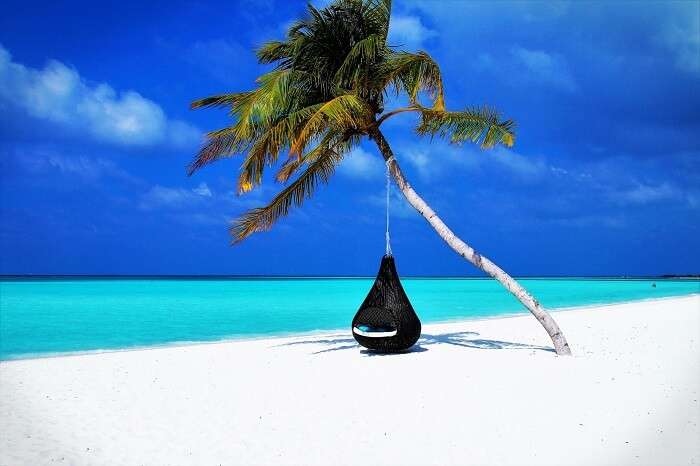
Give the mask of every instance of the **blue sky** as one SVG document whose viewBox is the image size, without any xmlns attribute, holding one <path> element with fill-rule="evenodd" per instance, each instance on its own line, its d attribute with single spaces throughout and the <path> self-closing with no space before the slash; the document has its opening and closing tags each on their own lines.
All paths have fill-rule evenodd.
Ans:
<svg viewBox="0 0 700 466">
<path fill-rule="evenodd" d="M 266 40 L 280 38 L 288 23 L 304 13 L 304 3 L 287 1 L 191 2 L 16 2 L 8 1 L 0 18 L 0 274 L 373 274 L 383 251 L 383 165 L 374 146 L 366 142 L 345 160 L 330 183 L 268 233 L 257 234 L 235 248 L 228 245 L 227 223 L 245 210 L 263 204 L 279 187 L 269 180 L 259 190 L 239 198 L 233 194 L 240 159 L 224 160 L 188 178 L 184 170 L 201 140 L 201 133 L 227 124 L 225 111 L 189 111 L 189 101 L 212 94 L 249 89 L 265 68 L 256 64 L 252 50 Z M 387 122 L 385 132 L 414 187 L 464 240 L 516 275 L 639 275 L 700 272 L 700 2 L 500 2 L 396 1 L 389 42 L 410 49 L 425 49 L 439 61 L 445 82 L 447 107 L 456 109 L 487 103 L 518 122 L 516 146 L 487 152 L 418 138 L 413 132 L 414 116 L 402 115 Z M 453 253 L 403 200 L 395 196 L 392 223 L 393 248 L 403 275 L 480 275 L 477 271 Z"/>
</svg>

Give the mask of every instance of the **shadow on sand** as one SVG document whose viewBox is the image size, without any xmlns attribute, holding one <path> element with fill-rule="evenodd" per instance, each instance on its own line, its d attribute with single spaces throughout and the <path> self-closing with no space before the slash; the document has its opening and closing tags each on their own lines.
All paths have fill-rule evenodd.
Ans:
<svg viewBox="0 0 700 466">
<path fill-rule="evenodd" d="M 553 348 L 549 347 L 488 339 L 477 338 L 480 333 L 466 331 L 436 334 L 422 334 L 416 345 L 406 351 L 398 353 L 381 353 L 364 349 L 360 353 L 367 356 L 390 356 L 396 354 L 408 354 L 424 352 L 428 350 L 428 346 L 443 344 L 473 349 L 521 349 L 554 352 Z M 361 348 L 352 337 L 337 336 L 338 338 L 321 337 L 317 338 L 311 337 L 305 340 L 289 342 L 277 346 L 306 345 L 323 345 L 327 347 L 311 354 L 319 354 L 328 352 Z"/>
</svg>

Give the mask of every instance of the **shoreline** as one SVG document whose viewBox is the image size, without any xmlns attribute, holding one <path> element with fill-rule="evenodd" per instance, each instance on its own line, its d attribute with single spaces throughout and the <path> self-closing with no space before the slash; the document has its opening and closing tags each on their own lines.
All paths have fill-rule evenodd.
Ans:
<svg viewBox="0 0 700 466">
<path fill-rule="evenodd" d="M 158 344 L 109 349 L 100 349 L 45 353 L 27 353 L 18 356 L 0 360 L 0 365 L 20 361 L 81 357 L 105 354 L 159 350 L 174 348 L 186 348 L 196 346 L 205 346 L 227 344 L 242 342 L 283 340 L 297 338 L 350 334 L 348 329 L 338 328 L 334 329 L 320 329 L 307 332 L 293 332 L 281 334 L 269 334 L 234 336 L 228 336 L 215 340 L 175 341 Z M 547 309 L 548 312 L 557 314 L 575 311 L 582 311 L 640 303 L 659 302 L 694 297 L 700 297 L 700 293 L 690 293 L 681 295 L 655 298 L 644 298 L 626 301 L 594 304 Z M 466 323 L 525 317 L 532 317 L 526 309 L 522 311 L 499 315 L 469 318 L 465 317 L 423 323 L 424 330 L 430 326 L 451 325 L 457 325 Z"/>
</svg>

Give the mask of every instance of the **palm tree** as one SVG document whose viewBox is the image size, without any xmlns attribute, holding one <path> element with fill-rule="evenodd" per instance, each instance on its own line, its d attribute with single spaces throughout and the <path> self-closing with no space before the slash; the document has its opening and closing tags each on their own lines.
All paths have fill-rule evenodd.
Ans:
<svg viewBox="0 0 700 466">
<path fill-rule="evenodd" d="M 189 174 L 212 162 L 238 154 L 245 154 L 238 180 L 238 191 L 240 195 L 261 184 L 265 168 L 279 165 L 275 180 L 286 185 L 266 206 L 250 210 L 234 222 L 230 230 L 234 244 L 256 232 L 269 230 L 276 221 L 311 196 L 320 182 L 327 183 L 341 160 L 366 136 L 376 144 L 395 182 L 407 200 L 457 253 L 502 284 L 536 317 L 551 337 L 557 354 L 570 355 L 570 349 L 564 336 L 554 320 L 522 286 L 491 261 L 477 252 L 454 234 L 408 183 L 380 127 L 386 120 L 404 112 L 413 112 L 419 115 L 418 134 L 446 137 L 453 143 L 472 141 L 485 149 L 501 144 L 510 147 L 514 142 L 514 121 L 500 119 L 498 113 L 488 108 L 475 108 L 462 111 L 446 111 L 441 74 L 437 63 L 425 52 L 405 52 L 386 43 L 392 0 L 338 0 L 322 10 L 308 5 L 308 17 L 295 23 L 288 29 L 285 40 L 268 42 L 256 51 L 260 64 L 273 64 L 274 68 L 257 79 L 257 87 L 249 91 L 217 95 L 192 102 L 192 108 L 227 107 L 235 122 L 230 126 L 207 133 L 207 140 L 188 168 Z M 401 93 L 408 95 L 408 106 L 385 111 L 385 103 L 391 95 Z M 285 160 L 280 163 L 281 154 L 286 154 Z"/>
</svg>

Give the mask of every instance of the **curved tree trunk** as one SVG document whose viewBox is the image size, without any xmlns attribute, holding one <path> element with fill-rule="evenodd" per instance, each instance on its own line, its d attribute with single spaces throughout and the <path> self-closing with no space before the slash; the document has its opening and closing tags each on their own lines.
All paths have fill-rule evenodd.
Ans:
<svg viewBox="0 0 700 466">
<path fill-rule="evenodd" d="M 371 132 L 370 136 L 376 143 L 384 158 L 388 163 L 390 171 L 397 185 L 407 200 L 428 222 L 445 242 L 456 252 L 477 267 L 498 281 L 528 309 L 542 325 L 552 340 L 557 355 L 571 355 L 571 350 L 564 335 L 554 320 L 533 296 L 528 293 L 522 286 L 499 267 L 488 259 L 480 254 L 454 234 L 449 228 L 414 190 L 405 178 L 398 164 L 388 143 L 381 132 L 377 129 Z"/>
</svg>

